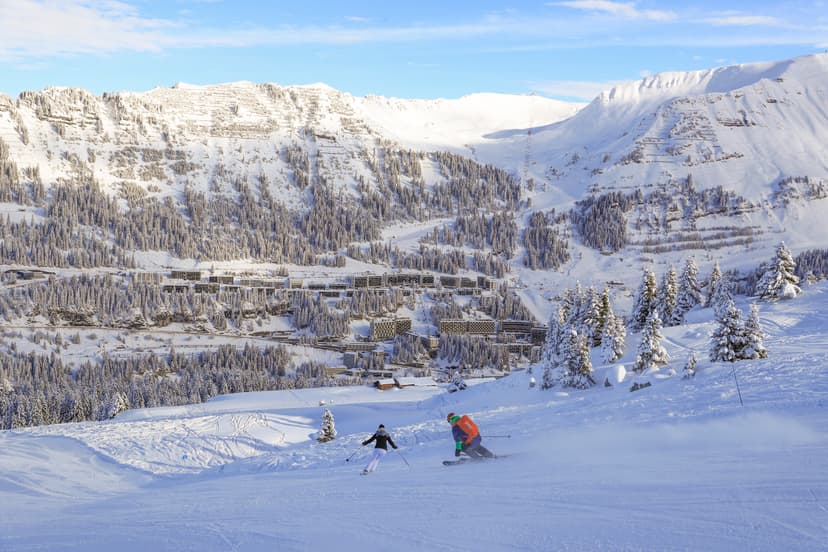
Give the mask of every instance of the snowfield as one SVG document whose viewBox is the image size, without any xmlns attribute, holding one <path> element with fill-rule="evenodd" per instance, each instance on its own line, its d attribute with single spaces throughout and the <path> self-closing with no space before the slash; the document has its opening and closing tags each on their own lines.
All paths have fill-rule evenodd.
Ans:
<svg viewBox="0 0 828 552">
<path fill-rule="evenodd" d="M 632 364 L 638 335 L 628 336 L 627 355 L 616 365 L 594 365 L 599 386 L 587 391 L 530 388 L 526 370 L 452 394 L 439 386 L 382 391 L 366 387 L 312 389 L 222 396 L 202 405 L 130 411 L 109 422 L 59 425 L 0 432 L 0 551 L 211 551 L 394 550 L 735 551 L 828 551 L 828 282 L 806 287 L 803 297 L 760 307 L 769 359 L 725 364 L 706 361 L 710 312 L 693 311 L 698 321 L 663 330 L 672 365 L 644 376 L 627 369 L 623 381 L 609 388 L 599 385 Z M 480 425 L 485 445 L 505 458 L 450 467 L 440 464 L 453 453 L 446 413 L 469 413 Z M 373 475 L 358 475 L 371 450 L 359 445 L 383 422 L 401 449 L 389 452 Z M 325 407 L 334 414 L 338 438 L 322 445 L 314 440 Z M 697 377 L 685 381 L 679 374 L 691 349 L 699 358 Z M 646 381 L 653 386 L 630 393 L 631 384 Z"/>
</svg>

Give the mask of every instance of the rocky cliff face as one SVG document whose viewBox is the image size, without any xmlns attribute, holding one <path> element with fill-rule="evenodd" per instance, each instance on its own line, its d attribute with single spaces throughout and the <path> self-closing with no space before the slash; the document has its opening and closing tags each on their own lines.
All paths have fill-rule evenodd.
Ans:
<svg viewBox="0 0 828 552">
<path fill-rule="evenodd" d="M 455 143 L 453 134 L 474 135 L 483 117 L 482 132 L 497 130 L 496 124 L 524 125 L 527 105 L 547 119 L 574 114 L 578 106 L 534 97 L 507 97 L 492 95 L 487 100 L 509 105 L 516 115 L 501 112 L 495 121 L 485 116 L 484 99 L 472 97 L 457 100 L 411 101 L 354 97 L 322 85 L 290 87 L 242 82 L 211 86 L 179 86 L 142 93 L 105 94 L 99 98 L 83 90 L 58 88 L 23 93 L 18 99 L 0 98 L 0 134 L 18 168 L 36 167 L 46 184 L 82 172 L 91 174 L 105 189 L 118 188 L 125 183 L 136 184 L 150 192 L 180 188 L 185 184 L 207 189 L 211 178 L 252 180 L 266 174 L 279 192 L 290 192 L 292 166 L 290 154 L 299 151 L 309 158 L 313 177 L 323 177 L 334 186 L 348 188 L 358 176 L 371 180 L 371 163 L 377 163 L 378 147 L 406 148 L 416 142 L 431 149 L 471 150 L 462 143 Z M 440 124 L 439 116 L 459 112 L 461 116 Z M 428 138 L 425 124 L 435 136 Z"/>
</svg>

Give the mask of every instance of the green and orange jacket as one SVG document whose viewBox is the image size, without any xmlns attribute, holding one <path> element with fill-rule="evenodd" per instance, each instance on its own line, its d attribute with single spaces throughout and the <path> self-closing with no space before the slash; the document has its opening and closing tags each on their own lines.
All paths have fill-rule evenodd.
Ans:
<svg viewBox="0 0 828 552">
<path fill-rule="evenodd" d="M 479 439 L 480 436 L 478 427 L 467 415 L 463 415 L 457 421 L 452 423 L 452 434 L 456 444 L 456 450 L 462 450 L 464 446 L 471 444 L 475 439 Z"/>
</svg>

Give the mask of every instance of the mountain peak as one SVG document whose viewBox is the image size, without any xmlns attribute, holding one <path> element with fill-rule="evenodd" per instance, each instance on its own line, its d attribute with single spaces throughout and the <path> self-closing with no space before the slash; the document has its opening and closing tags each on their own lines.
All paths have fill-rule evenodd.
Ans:
<svg viewBox="0 0 828 552">
<path fill-rule="evenodd" d="M 678 72 L 663 72 L 621 84 L 601 93 L 594 101 L 602 105 L 613 102 L 628 103 L 636 103 L 655 100 L 662 101 L 673 97 L 701 95 L 711 93 L 726 93 L 750 86 L 764 80 L 776 80 L 782 78 L 787 74 L 801 78 L 808 78 L 821 71 L 828 70 L 828 53 L 819 53 L 781 61 L 746 63 L 694 71 Z"/>
</svg>

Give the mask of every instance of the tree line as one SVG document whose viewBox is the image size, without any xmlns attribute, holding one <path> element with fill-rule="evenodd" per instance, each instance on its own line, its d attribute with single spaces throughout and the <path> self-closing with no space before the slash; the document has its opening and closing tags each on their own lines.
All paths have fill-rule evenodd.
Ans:
<svg viewBox="0 0 828 552">
<path fill-rule="evenodd" d="M 200 403 L 220 394 L 354 384 L 357 380 L 346 378 L 330 378 L 318 367 L 293 364 L 289 352 L 282 346 L 257 347 L 249 344 L 241 348 L 223 344 L 215 350 L 184 355 L 171 348 L 167 355 L 142 354 L 123 357 L 105 356 L 98 362 L 88 361 L 75 368 L 66 366 L 57 354 L 11 354 L 0 351 L 0 429 L 10 429 L 36 425 L 108 419 L 127 409 Z"/>
<path fill-rule="evenodd" d="M 594 288 L 583 290 L 578 283 L 574 290 L 566 290 L 562 301 L 549 319 L 542 364 L 544 370 L 542 388 L 547 389 L 557 385 L 584 389 L 595 385 L 590 349 L 601 345 L 604 362 L 611 363 L 623 356 L 627 331 L 641 334 L 633 369 L 639 373 L 670 364 L 671 359 L 663 345 L 662 327 L 682 325 L 688 311 L 697 308 L 712 308 L 714 325 L 708 344 L 708 356 L 711 362 L 729 362 L 767 358 L 768 352 L 764 345 L 764 333 L 760 325 L 757 303 L 751 303 L 747 317 L 736 307 L 733 286 L 728 274 L 723 274 L 716 262 L 704 285 L 699 280 L 695 260 L 691 257 L 686 260 L 680 276 L 671 265 L 662 276 L 660 284 L 651 268 L 644 267 L 641 281 L 634 297 L 632 310 L 626 320 L 614 314 L 607 289 L 600 296 Z M 801 294 L 795 261 L 784 243 L 780 243 L 773 257 L 756 270 L 749 280 L 754 284 L 749 294 L 762 301 L 774 301 L 794 298 Z M 691 351 L 684 368 L 684 377 L 690 377 L 695 373 L 696 353 Z M 823 255 L 819 251 L 807 253 L 804 258 L 816 264 Z"/>
</svg>

